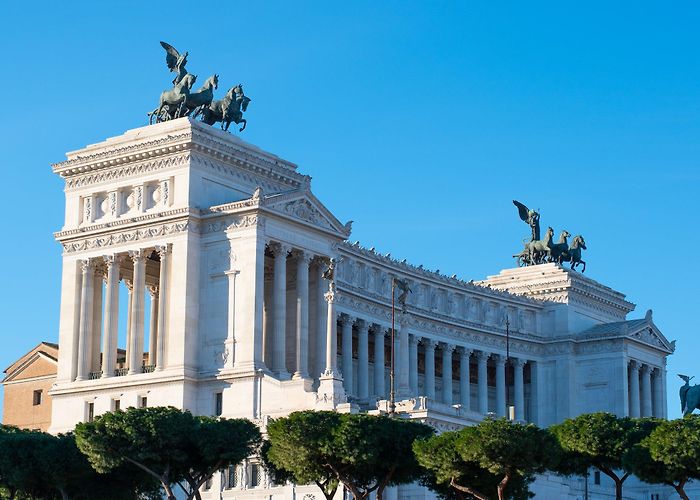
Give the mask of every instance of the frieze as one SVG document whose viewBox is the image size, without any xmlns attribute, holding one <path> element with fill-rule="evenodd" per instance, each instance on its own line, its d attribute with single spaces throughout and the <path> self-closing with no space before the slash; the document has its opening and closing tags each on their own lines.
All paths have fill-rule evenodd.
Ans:
<svg viewBox="0 0 700 500">
<path fill-rule="evenodd" d="M 62 242 L 65 253 L 70 253 L 107 247 L 120 244 L 151 239 L 183 232 L 190 230 L 197 232 L 197 225 L 194 221 L 181 221 L 142 228 L 137 228 L 130 231 L 126 231 L 66 242 Z"/>
<path fill-rule="evenodd" d="M 161 220 L 165 217 L 172 217 L 180 215 L 198 215 L 197 209 L 183 208 L 172 210 L 140 215 L 132 217 L 123 217 L 119 219 L 100 224 L 92 224 L 87 227 L 82 227 L 58 232 L 54 233 L 54 237 L 59 240 L 75 235 L 98 231 L 109 228 L 113 228 L 125 225 L 156 220 Z"/>
<path fill-rule="evenodd" d="M 246 214 L 248 215 L 229 216 L 206 222 L 202 225 L 201 230 L 202 234 L 214 233 L 229 230 L 253 227 L 263 228 L 265 224 L 265 218 L 258 214 Z"/>
</svg>

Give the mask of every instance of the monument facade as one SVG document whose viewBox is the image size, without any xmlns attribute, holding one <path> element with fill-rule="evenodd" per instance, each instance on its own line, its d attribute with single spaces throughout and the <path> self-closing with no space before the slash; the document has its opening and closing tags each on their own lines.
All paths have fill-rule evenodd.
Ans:
<svg viewBox="0 0 700 500">
<path fill-rule="evenodd" d="M 555 262 L 505 270 L 481 281 L 467 282 L 437 273 L 350 242 L 351 224 L 339 221 L 311 191 L 311 179 L 294 164 L 186 116 L 139 128 L 71 153 L 52 170 L 65 180 L 65 224 L 55 236 L 63 249 L 63 261 L 57 378 L 52 390 L 51 432 L 69 432 L 75 424 L 116 408 L 170 405 L 200 414 L 250 418 L 264 429 L 268 419 L 303 409 L 382 412 L 388 410 L 392 278 L 400 280 L 411 290 L 395 322 L 396 410 L 446 431 L 479 422 L 488 412 L 546 426 L 586 412 L 603 411 L 632 416 L 666 416 L 666 359 L 675 349 L 654 324 L 651 311 L 634 319 L 627 318 L 635 307 L 623 294 Z M 273 485 L 254 458 L 211 479 L 205 498 L 322 498 L 313 486 Z M 434 498 L 416 485 L 391 489 L 394 498 Z"/>
</svg>

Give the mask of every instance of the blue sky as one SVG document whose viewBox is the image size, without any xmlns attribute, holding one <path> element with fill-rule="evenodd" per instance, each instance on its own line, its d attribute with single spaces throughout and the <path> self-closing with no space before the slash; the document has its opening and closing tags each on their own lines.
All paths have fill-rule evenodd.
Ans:
<svg viewBox="0 0 700 500">
<path fill-rule="evenodd" d="M 342 2 L 169 2 L 6 3 L 0 37 L 4 91 L 0 132 L 4 181 L 0 188 L 5 210 L 3 255 L 5 284 L 0 290 L 0 365 L 4 368 L 41 340 L 57 340 L 61 250 L 51 234 L 62 227 L 63 183 L 49 168 L 67 152 L 142 125 L 170 80 L 159 39 L 190 52 L 188 68 L 203 80 L 215 72 L 220 75 L 220 92 L 241 81 L 252 100 L 244 139 L 299 164 L 302 172 L 312 175 L 314 192 L 342 220 L 355 220 L 352 239 L 420 265 L 475 280 L 511 266 L 528 228 L 517 219 L 511 198 L 541 209 L 543 224 L 586 236 L 588 276 L 625 293 L 639 307 L 630 317 L 641 317 L 652 307 L 655 321 L 669 339 L 677 339 L 678 352 L 669 358 L 669 415 L 679 415 L 676 373 L 700 374 L 695 356 L 698 347 L 698 217 L 700 126 L 699 6 L 692 2 L 586 2 Z"/>
</svg>

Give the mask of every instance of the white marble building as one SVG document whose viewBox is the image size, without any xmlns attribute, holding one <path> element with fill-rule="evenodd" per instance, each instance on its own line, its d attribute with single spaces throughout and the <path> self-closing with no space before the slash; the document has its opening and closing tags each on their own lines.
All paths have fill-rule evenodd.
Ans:
<svg viewBox="0 0 700 500">
<path fill-rule="evenodd" d="M 454 429 L 479 421 L 488 411 L 504 416 L 512 405 L 515 418 L 546 426 L 585 412 L 604 411 L 633 416 L 666 416 L 666 358 L 674 350 L 652 321 L 651 311 L 638 320 L 626 318 L 634 308 L 624 295 L 580 274 L 553 264 L 507 270 L 479 282 L 467 282 L 435 273 L 348 242 L 351 226 L 340 222 L 311 192 L 310 177 L 297 172 L 297 166 L 217 129 L 185 118 L 138 129 L 71 153 L 52 169 L 65 180 L 66 206 L 64 227 L 55 235 L 63 248 L 58 377 L 53 394 L 52 432 L 70 431 L 76 423 L 118 407 L 172 405 L 200 414 L 251 418 L 264 427 L 266 419 L 301 409 L 336 409 L 340 411 L 375 411 L 388 407 L 392 275 L 411 282 L 407 313 L 397 316 L 395 341 L 398 409 L 442 429 Z M 253 459 L 243 466 L 214 478 L 206 498 L 321 498 L 314 487 L 272 486 Z M 581 498 L 581 484 L 544 478 L 535 486 L 540 498 Z M 416 486 L 390 490 L 389 498 L 433 498 Z M 331 257 L 339 260 L 334 294 L 321 276 Z M 641 499 L 666 490 L 638 485 Z"/>
</svg>

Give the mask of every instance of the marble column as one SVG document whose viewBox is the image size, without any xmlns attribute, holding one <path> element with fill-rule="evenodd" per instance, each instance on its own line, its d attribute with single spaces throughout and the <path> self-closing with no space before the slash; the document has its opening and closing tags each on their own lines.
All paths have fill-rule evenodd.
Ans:
<svg viewBox="0 0 700 500">
<path fill-rule="evenodd" d="M 397 333 L 399 335 L 397 356 L 398 376 L 397 396 L 399 400 L 406 399 L 411 395 L 410 384 L 409 366 L 410 360 L 409 334 L 405 326 L 402 321 L 398 326 Z"/>
<path fill-rule="evenodd" d="M 425 365 L 425 395 L 429 398 L 435 400 L 435 348 L 437 344 L 435 341 L 428 339 L 424 339 Z"/>
<path fill-rule="evenodd" d="M 274 276 L 273 280 L 274 308 L 274 331 L 273 354 L 273 364 L 272 371 L 281 379 L 289 379 L 289 374 L 286 367 L 286 296 L 287 274 L 287 255 L 291 247 L 283 244 L 277 244 L 272 247 L 274 254 Z"/>
<path fill-rule="evenodd" d="M 79 335 L 76 380 L 79 381 L 85 380 L 89 377 L 88 367 L 90 352 L 89 347 L 89 338 L 93 325 L 93 315 L 94 283 L 95 263 L 94 259 L 86 259 L 82 261 L 82 286 L 81 291 L 80 314 Z"/>
<path fill-rule="evenodd" d="M 478 366 L 478 410 L 480 413 L 485 415 L 489 411 L 488 406 L 488 371 L 487 366 L 489 355 L 483 351 L 478 351 L 476 355 Z"/>
<path fill-rule="evenodd" d="M 636 418 L 640 417 L 640 399 L 639 376 L 639 362 L 632 360 L 629 362 L 630 372 L 630 408 L 629 417 Z"/>
<path fill-rule="evenodd" d="M 444 404 L 453 405 L 453 388 L 452 365 L 452 357 L 455 346 L 448 344 L 442 344 L 442 400 Z"/>
<path fill-rule="evenodd" d="M 386 397 L 385 378 L 385 367 L 384 362 L 385 358 L 384 335 L 385 329 L 379 325 L 374 325 L 374 369 L 374 394 L 381 399 Z"/>
<path fill-rule="evenodd" d="M 460 403 L 465 410 L 470 410 L 471 403 L 470 394 L 470 361 L 471 349 L 463 348 L 460 349 Z"/>
<path fill-rule="evenodd" d="M 141 368 L 143 361 L 144 331 L 145 311 L 145 269 L 146 255 L 140 250 L 130 251 L 129 254 L 132 259 L 134 268 L 132 304 L 130 350 L 128 375 L 141 373 Z"/>
<path fill-rule="evenodd" d="M 361 401 L 366 401 L 369 396 L 369 364 L 368 341 L 368 322 L 362 319 L 357 320 L 358 338 L 358 372 L 357 376 L 358 382 L 358 396 Z"/>
<path fill-rule="evenodd" d="M 325 262 L 317 257 L 316 260 L 315 272 L 317 273 L 316 294 L 316 334 L 315 339 L 316 343 L 315 352 L 315 357 L 316 367 L 314 375 L 317 376 L 323 373 L 325 366 L 324 366 L 326 346 L 327 302 L 324 295 L 328 290 L 329 282 L 323 278 L 323 274 L 326 268 Z"/>
<path fill-rule="evenodd" d="M 418 395 L 418 345 L 421 338 L 411 334 L 409 341 L 409 376 L 410 394 L 413 398 Z"/>
<path fill-rule="evenodd" d="M 309 334 L 309 266 L 311 259 L 309 254 L 300 251 L 297 255 L 296 261 L 297 265 L 296 281 L 297 287 L 296 320 L 296 370 L 293 378 L 308 378 Z"/>
<path fill-rule="evenodd" d="M 653 416 L 659 418 L 664 418 L 664 409 L 665 405 L 663 397 L 663 386 L 662 384 L 663 380 L 661 374 L 661 369 L 657 367 L 653 369 L 652 387 L 653 397 Z"/>
<path fill-rule="evenodd" d="M 516 421 L 525 421 L 525 407 L 524 384 L 524 366 L 526 361 L 518 358 L 513 360 L 512 364 L 514 368 L 514 395 L 515 417 Z"/>
<path fill-rule="evenodd" d="M 116 363 L 118 343 L 119 290 L 119 277 L 120 257 L 113 255 L 103 257 L 107 268 L 107 280 L 105 294 L 105 320 L 102 353 L 102 378 L 113 377 L 116 367 Z"/>
<path fill-rule="evenodd" d="M 496 370 L 496 414 L 500 417 L 506 417 L 506 395 L 505 362 L 505 357 L 502 355 L 497 355 L 495 360 Z"/>
<path fill-rule="evenodd" d="M 151 297 L 150 310 L 149 342 L 149 349 L 148 364 L 155 367 L 157 355 L 157 341 L 158 319 L 158 302 L 159 292 L 157 286 L 149 286 L 148 290 Z"/>
<path fill-rule="evenodd" d="M 342 314 L 340 319 L 342 335 L 342 374 L 344 382 L 344 386 L 346 394 L 350 394 L 354 393 L 353 388 L 353 369 L 352 346 L 352 328 L 353 318 Z"/>
<path fill-rule="evenodd" d="M 96 267 L 93 291 L 94 295 L 93 306 L 93 324 L 89 340 L 90 351 L 88 369 L 88 373 L 97 372 L 99 369 L 101 354 L 101 340 L 103 313 L 103 284 L 104 276 L 103 269 Z M 96 259 L 96 266 L 99 266 L 101 259 Z"/>
<path fill-rule="evenodd" d="M 124 283 L 127 290 L 127 306 L 126 337 L 125 356 L 124 367 L 128 368 L 130 356 L 131 348 L 131 321 L 132 315 L 133 293 L 133 279 L 124 279 Z"/>
<path fill-rule="evenodd" d="M 324 375 L 335 376 L 338 374 L 337 363 L 337 319 L 335 308 L 336 293 L 332 288 L 324 296 L 327 302 L 327 312 L 326 335 L 325 366 Z"/>
<path fill-rule="evenodd" d="M 165 344 L 167 337 L 166 331 L 167 305 L 169 286 L 168 277 L 169 279 L 169 262 L 171 250 L 171 244 L 160 246 L 155 246 L 160 258 L 159 275 L 158 313 L 156 343 L 156 371 L 162 371 L 165 367 Z M 229 317 L 230 324 L 228 328 L 232 331 L 233 320 Z"/>
<path fill-rule="evenodd" d="M 651 379 L 651 370 L 649 365 L 643 364 L 641 367 L 641 417 L 652 417 L 652 402 Z"/>
</svg>

